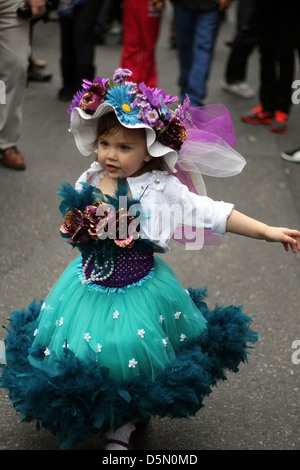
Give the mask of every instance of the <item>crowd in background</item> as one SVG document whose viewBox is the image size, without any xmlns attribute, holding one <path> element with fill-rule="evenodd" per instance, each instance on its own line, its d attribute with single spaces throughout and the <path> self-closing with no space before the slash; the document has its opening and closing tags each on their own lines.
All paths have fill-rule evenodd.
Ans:
<svg viewBox="0 0 300 470">
<path fill-rule="evenodd" d="M 82 79 L 94 80 L 95 72 L 94 58 L 96 46 L 105 44 L 108 35 L 114 31 L 120 38 L 121 58 L 119 66 L 133 70 L 132 81 L 145 82 L 148 87 L 158 87 L 158 69 L 156 61 L 156 49 L 160 32 L 162 17 L 167 6 L 172 8 L 169 36 L 171 46 L 178 50 L 179 72 L 178 82 L 182 100 L 188 94 L 192 106 L 202 106 L 206 97 L 208 80 L 219 30 L 229 8 L 235 7 L 236 15 L 236 30 L 229 44 L 229 53 L 224 65 L 224 75 L 221 85 L 224 90 L 236 96 L 246 99 L 258 95 L 259 101 L 257 106 L 240 117 L 247 124 L 267 124 L 271 132 L 284 133 L 288 132 L 288 118 L 291 106 L 292 84 L 295 72 L 295 51 L 299 50 L 299 23 L 300 4 L 294 0 L 286 0 L 284 5 L 278 0 L 176 0 L 58 0 L 27 0 L 31 9 L 31 16 L 26 19 L 23 11 L 17 13 L 18 9 L 24 6 L 23 0 L 0 0 L 0 80 L 5 83 L 6 104 L 0 107 L 0 148 L 2 164 L 13 169 L 26 169 L 25 158 L 17 147 L 22 127 L 22 107 L 28 81 L 50 81 L 53 75 L 45 67 L 45 62 L 34 57 L 34 26 L 37 21 L 46 21 L 51 17 L 59 22 L 60 38 L 60 52 L 59 56 L 62 85 L 58 92 L 58 99 L 69 102 L 81 85 Z M 257 47 L 260 54 L 260 79 L 259 90 L 253 90 L 247 82 L 247 66 L 249 57 Z M 300 162 L 300 151 L 283 152 L 282 157 L 295 162 Z"/>
</svg>

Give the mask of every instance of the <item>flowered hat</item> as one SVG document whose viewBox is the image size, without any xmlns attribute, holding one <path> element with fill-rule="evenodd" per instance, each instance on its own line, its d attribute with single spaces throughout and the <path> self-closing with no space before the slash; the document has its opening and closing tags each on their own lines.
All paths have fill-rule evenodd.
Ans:
<svg viewBox="0 0 300 470">
<path fill-rule="evenodd" d="M 112 80 L 96 77 L 93 82 L 83 80 L 82 88 L 74 97 L 69 111 L 70 117 L 70 130 L 74 135 L 78 149 L 84 155 L 88 155 L 97 150 L 96 137 L 98 119 L 109 112 L 114 111 L 121 124 L 130 129 L 144 128 L 146 132 L 146 141 L 149 154 L 154 157 L 163 157 L 168 167 L 175 175 L 183 183 L 192 191 L 199 194 L 206 194 L 206 190 L 202 175 L 218 177 L 227 177 L 235 175 L 241 172 L 246 163 L 245 159 L 233 148 L 236 143 L 235 133 L 229 110 L 223 104 L 215 104 L 192 108 L 188 96 L 173 112 L 168 106 L 178 99 L 161 89 L 147 87 L 144 83 L 138 84 L 130 82 L 128 79 L 132 74 L 131 70 L 118 68 L 115 72 Z"/>
<path fill-rule="evenodd" d="M 84 155 L 89 155 L 98 148 L 95 144 L 98 118 L 113 110 L 121 124 L 127 128 L 132 129 L 143 128 L 146 132 L 146 141 L 149 154 L 153 157 L 163 157 L 170 170 L 174 172 L 178 157 L 178 153 L 186 137 L 185 127 L 181 124 L 176 111 L 172 111 L 166 106 L 179 99 L 166 94 L 164 90 L 148 87 L 143 83 L 138 85 L 127 80 L 132 74 L 131 70 L 118 68 L 115 72 L 112 80 L 98 77 L 92 82 L 83 79 L 82 89 L 74 97 L 69 111 L 70 115 L 70 130 L 74 135 L 76 144 L 80 152 Z"/>
</svg>

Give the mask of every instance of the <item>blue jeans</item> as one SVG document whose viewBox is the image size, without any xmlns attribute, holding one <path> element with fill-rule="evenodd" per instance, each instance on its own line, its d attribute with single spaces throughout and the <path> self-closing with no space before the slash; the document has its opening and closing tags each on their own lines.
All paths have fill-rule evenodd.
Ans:
<svg viewBox="0 0 300 470">
<path fill-rule="evenodd" d="M 179 83 L 182 100 L 188 95 L 191 101 L 191 106 L 203 106 L 203 101 L 206 95 L 206 82 L 208 78 L 211 63 L 213 55 L 214 46 L 222 16 L 222 12 L 217 9 L 211 10 L 190 10 L 175 4 L 174 7 L 174 18 L 178 49 L 180 72 Z"/>
</svg>

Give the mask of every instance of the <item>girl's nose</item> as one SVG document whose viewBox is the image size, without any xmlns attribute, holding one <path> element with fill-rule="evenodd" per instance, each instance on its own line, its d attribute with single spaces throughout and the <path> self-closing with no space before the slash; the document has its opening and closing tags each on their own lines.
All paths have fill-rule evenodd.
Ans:
<svg viewBox="0 0 300 470">
<path fill-rule="evenodd" d="M 117 154 L 116 150 L 112 145 L 109 149 L 108 155 L 107 156 L 109 160 L 116 160 L 117 158 Z"/>
</svg>

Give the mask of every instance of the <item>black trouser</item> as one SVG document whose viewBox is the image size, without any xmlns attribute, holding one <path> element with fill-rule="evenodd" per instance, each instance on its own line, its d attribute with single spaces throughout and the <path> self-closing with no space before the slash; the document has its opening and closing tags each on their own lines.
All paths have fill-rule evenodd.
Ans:
<svg viewBox="0 0 300 470">
<path fill-rule="evenodd" d="M 257 7 L 259 38 L 260 56 L 260 100 L 265 109 L 272 111 L 280 110 L 288 114 L 291 104 L 292 82 L 294 78 L 294 54 L 296 43 L 296 35 L 298 32 L 300 21 L 299 15 L 300 11 L 299 0 L 257 0 Z"/>
<path fill-rule="evenodd" d="M 256 0 L 239 0 L 237 14 L 237 31 L 232 46 L 225 70 L 225 78 L 227 83 L 231 84 L 244 81 L 246 79 L 247 65 L 249 57 L 253 50 L 258 45 L 257 29 Z"/>
<path fill-rule="evenodd" d="M 94 58 L 93 26 L 97 17 L 98 10 L 101 6 L 101 0 L 86 0 L 85 4 L 81 4 L 75 6 L 71 15 L 65 16 L 60 18 L 61 41 L 61 60 L 60 60 L 63 85 L 71 90 L 76 91 L 81 88 L 82 79 L 85 78 L 89 80 L 93 80 L 95 75 Z"/>
</svg>

